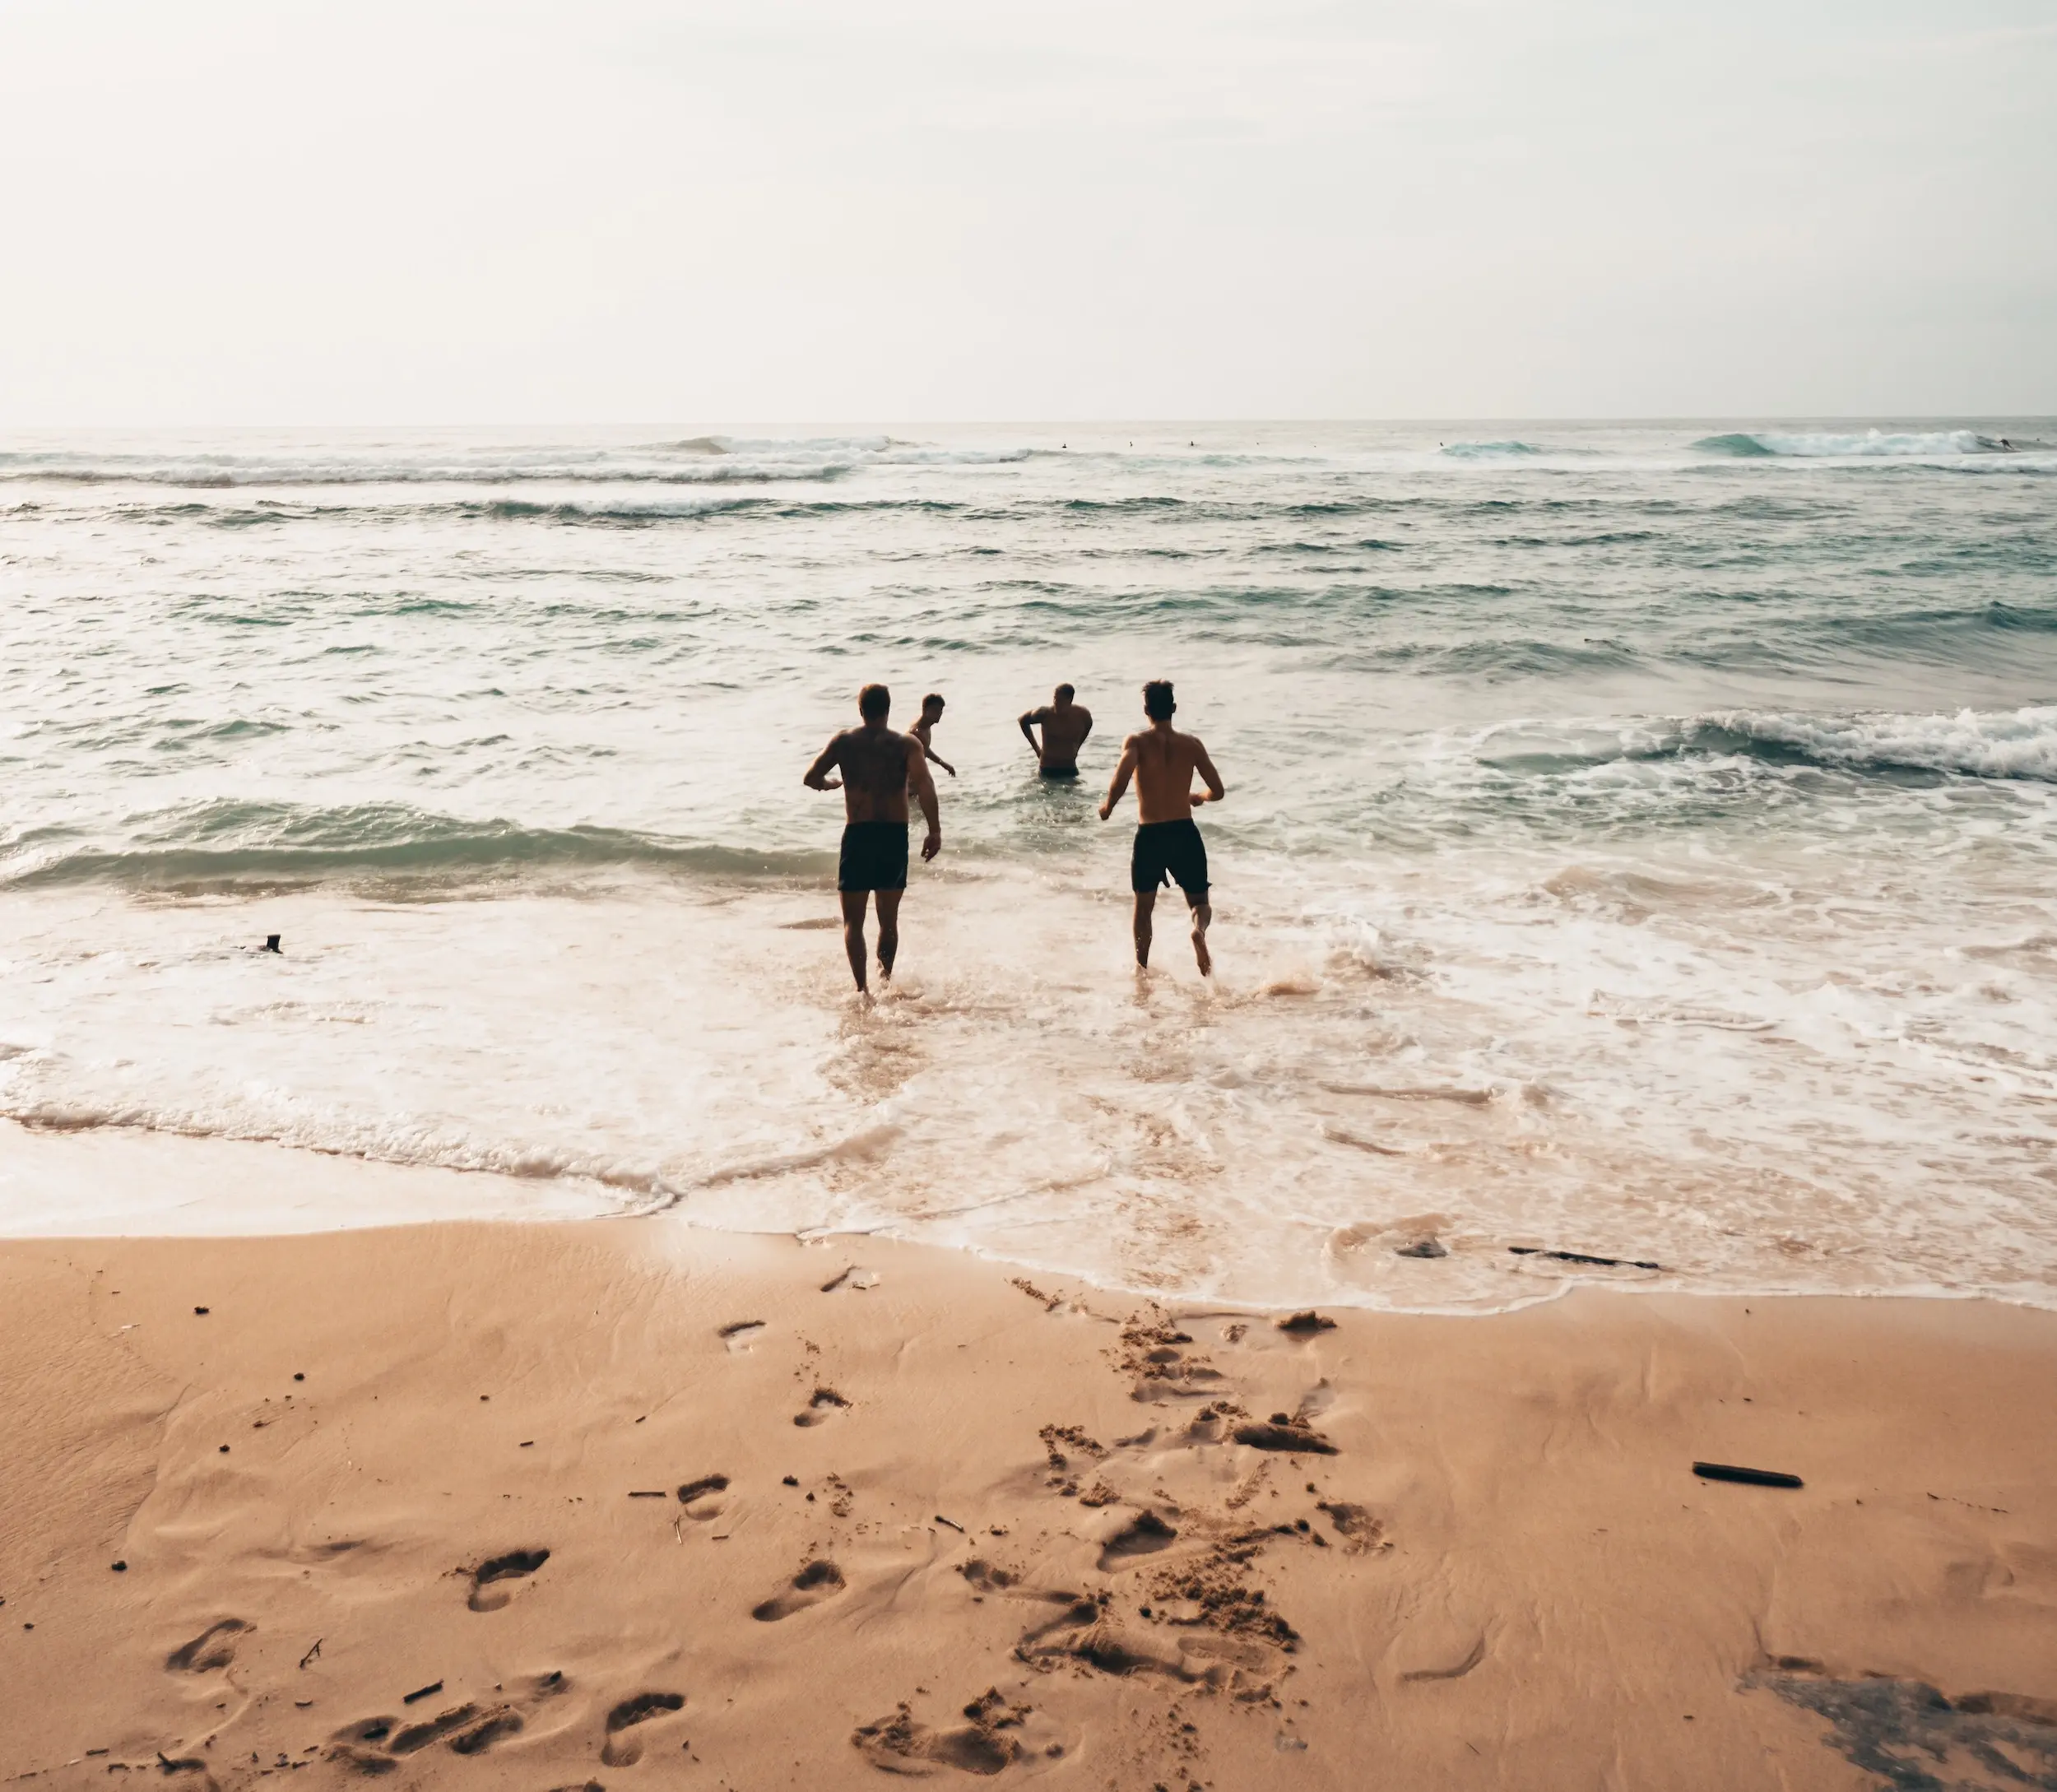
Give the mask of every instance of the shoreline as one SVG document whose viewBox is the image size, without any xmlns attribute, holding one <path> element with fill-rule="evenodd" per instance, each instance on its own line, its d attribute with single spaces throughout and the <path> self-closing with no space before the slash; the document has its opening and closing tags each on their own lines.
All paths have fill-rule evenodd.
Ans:
<svg viewBox="0 0 2057 1792">
<path fill-rule="evenodd" d="M 1776 1300 L 1838 1299 L 1990 1303 L 2032 1312 L 2057 1312 L 2057 1287 L 2034 1292 L 1945 1288 L 1696 1287 L 1683 1270 L 1663 1270 L 1660 1279 L 1632 1262 L 1615 1260 L 1621 1275 L 1590 1273 L 1608 1265 L 1590 1260 L 1554 1270 L 1552 1250 L 1529 1249 L 1524 1268 L 1553 1279 L 1507 1302 L 1395 1303 L 1377 1300 L 1375 1290 L 1335 1284 L 1287 1302 L 1265 1302 L 1219 1293 L 1144 1286 L 1002 1254 L 969 1241 L 955 1244 L 904 1237 L 880 1227 L 797 1231 L 776 1227 L 748 1230 L 694 1218 L 680 1199 L 596 1213 L 589 1190 L 624 1194 L 592 1177 L 515 1175 L 506 1171 L 377 1158 L 269 1140 L 186 1134 L 110 1124 L 65 1130 L 0 1116 L 0 1199 L 44 1205 L 36 1228 L 0 1233 L 0 1243 L 65 1240 L 283 1239 L 426 1225 L 672 1223 L 710 1237 L 811 1242 L 874 1240 L 959 1256 L 990 1269 L 1087 1284 L 1112 1296 L 1141 1301 L 1211 1302 L 1261 1312 L 1310 1300 L 1357 1313 L 1479 1319 L 1525 1311 L 1589 1288 L 1646 1296 Z M 126 1192 L 84 1229 L 49 1210 L 84 1179 Z M 329 1204 L 300 1223 L 283 1223 L 294 1211 L 272 1191 L 289 1182 Z M 163 1225 L 167 1215 L 204 1207 L 206 1223 L 181 1230 Z M 481 1210 L 467 1195 L 477 1186 L 494 1188 L 500 1205 Z M 1395 1238 L 1410 1231 L 1405 1220 L 1389 1228 Z M 140 1200 L 125 1191 L 147 1189 Z"/>
<path fill-rule="evenodd" d="M 921 1244 L 718 1233 L 664 1222 L 457 1222 L 285 1237 L 0 1241 L 6 1308 L 0 1539 L 0 1773 L 83 1787 L 144 1771 L 197 1790 L 302 1772 L 318 1784 L 773 1787 L 877 1785 L 885 1774 L 1005 1776 L 1096 1787 L 1414 1785 L 1869 1787 L 1879 1761 L 1995 1751 L 2032 1775 L 2057 1773 L 2057 1438 L 2036 1421 L 2057 1368 L 2057 1314 L 1985 1301 L 1641 1293 L 1585 1287 L 1516 1312 L 1442 1316 L 1326 1307 L 1313 1328 L 1227 1303 L 1149 1301 Z M 1701 1481 L 1698 1459 L 1799 1473 L 1797 1492 Z"/>
</svg>

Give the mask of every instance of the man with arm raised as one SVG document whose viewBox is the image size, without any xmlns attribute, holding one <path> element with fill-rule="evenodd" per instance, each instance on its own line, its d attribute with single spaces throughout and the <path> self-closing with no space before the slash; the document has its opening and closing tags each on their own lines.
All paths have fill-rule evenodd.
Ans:
<svg viewBox="0 0 2057 1792">
<path fill-rule="evenodd" d="M 806 772 L 803 782 L 812 790 L 843 790 L 847 805 L 839 861 L 838 881 L 847 956 L 860 993 L 866 991 L 866 948 L 864 928 L 867 899 L 875 895 L 879 926 L 878 954 L 882 981 L 889 981 L 897 953 L 898 909 L 906 886 L 908 858 L 908 796 L 912 792 L 928 824 L 921 857 L 931 861 L 941 848 L 937 796 L 921 741 L 887 727 L 891 699 L 886 686 L 875 684 L 865 686 L 858 699 L 862 726 L 837 734 Z"/>
<path fill-rule="evenodd" d="M 1099 815 L 1107 820 L 1133 777 L 1137 785 L 1139 819 L 1131 857 L 1135 946 L 1138 967 L 1147 968 L 1154 902 L 1159 884 L 1176 880 L 1186 897 L 1192 917 L 1191 935 L 1196 962 L 1202 975 L 1211 974 L 1211 959 L 1205 936 L 1211 918 L 1207 852 L 1191 810 L 1201 803 L 1222 801 L 1226 790 L 1201 741 L 1172 727 L 1176 706 L 1171 682 L 1154 680 L 1144 686 L 1144 705 L 1150 727 L 1128 737 Z M 1207 787 L 1200 793 L 1191 788 L 1196 773 Z"/>
</svg>

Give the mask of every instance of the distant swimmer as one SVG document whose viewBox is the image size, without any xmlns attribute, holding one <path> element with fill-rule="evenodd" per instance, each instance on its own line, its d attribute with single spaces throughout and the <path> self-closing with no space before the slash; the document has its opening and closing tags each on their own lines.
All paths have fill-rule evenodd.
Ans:
<svg viewBox="0 0 2057 1792">
<path fill-rule="evenodd" d="M 954 768 L 934 750 L 931 737 L 933 729 L 940 722 L 945 708 L 945 699 L 939 694 L 931 693 L 924 698 L 919 717 L 910 731 L 920 743 L 926 759 L 932 763 L 941 765 L 954 778 L 957 775 Z"/>
<path fill-rule="evenodd" d="M 921 741 L 887 727 L 891 699 L 885 685 L 865 685 L 857 699 L 863 725 L 836 735 L 805 774 L 804 782 L 812 790 L 843 790 L 847 821 L 842 838 L 838 875 L 846 952 L 859 991 L 866 991 L 866 910 L 867 896 L 875 892 L 879 928 L 878 955 L 882 980 L 890 981 L 898 942 L 898 913 L 907 882 L 908 862 L 908 796 L 912 791 L 928 824 L 921 857 L 931 861 L 941 848 L 938 799 Z"/>
<path fill-rule="evenodd" d="M 1090 711 L 1075 702 L 1075 688 L 1068 683 L 1056 687 L 1053 703 L 1025 713 L 1017 719 L 1023 735 L 1038 755 L 1040 775 L 1049 778 L 1072 778 L 1077 776 L 1077 754 L 1094 727 Z M 1040 727 L 1042 739 L 1038 743 L 1034 731 Z"/>
<path fill-rule="evenodd" d="M 1133 775 L 1136 782 L 1140 819 L 1131 852 L 1131 887 L 1135 896 L 1134 935 L 1137 965 L 1148 968 L 1154 907 L 1159 886 L 1175 879 L 1186 896 L 1192 917 L 1191 935 L 1197 965 L 1203 975 L 1211 974 L 1211 959 L 1205 936 L 1211 918 L 1208 865 L 1205 844 L 1191 811 L 1196 805 L 1224 797 L 1224 786 L 1200 739 L 1176 731 L 1171 725 L 1176 706 L 1172 683 L 1156 680 L 1144 685 L 1144 707 L 1151 727 L 1128 737 L 1099 815 L 1107 820 Z M 1191 789 L 1196 774 L 1206 784 L 1203 793 Z"/>
</svg>

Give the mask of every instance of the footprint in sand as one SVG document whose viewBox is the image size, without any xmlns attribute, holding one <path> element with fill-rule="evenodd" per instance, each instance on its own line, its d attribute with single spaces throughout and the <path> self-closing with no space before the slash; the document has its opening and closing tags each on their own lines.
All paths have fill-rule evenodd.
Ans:
<svg viewBox="0 0 2057 1792">
<path fill-rule="evenodd" d="M 1019 1579 L 1017 1575 L 989 1563 L 982 1558 L 973 1558 L 959 1566 L 958 1571 L 969 1584 L 983 1593 L 997 1593 L 1014 1586 Z"/>
<path fill-rule="evenodd" d="M 1145 1510 L 1112 1536 L 1103 1544 L 1098 1565 L 1103 1573 L 1122 1567 L 1139 1558 L 1163 1550 L 1177 1539 L 1177 1531 L 1154 1512 Z"/>
<path fill-rule="evenodd" d="M 398 1720 L 383 1715 L 359 1720 L 333 1734 L 327 1757 L 366 1776 L 379 1776 L 394 1771 L 402 1757 L 441 1742 L 458 1754 L 470 1756 L 485 1753 L 496 1743 L 523 1729 L 524 1720 L 519 1712 L 506 1703 L 485 1707 L 469 1701 L 440 1711 L 436 1716 L 396 1728 Z"/>
<path fill-rule="evenodd" d="M 760 1622 L 776 1622 L 830 1598 L 844 1590 L 847 1582 L 834 1562 L 823 1559 L 808 1562 L 793 1578 L 788 1587 L 754 1608 L 752 1617 Z"/>
<path fill-rule="evenodd" d="M 168 1671 L 202 1674 L 227 1668 L 234 1660 L 237 1636 L 254 1628 L 242 1619 L 231 1618 L 218 1621 L 167 1656 L 165 1665 Z"/>
<path fill-rule="evenodd" d="M 1232 1434 L 1235 1443 L 1262 1451 L 1301 1455 L 1337 1455 L 1338 1448 L 1310 1428 L 1304 1417 L 1275 1412 L 1267 1423 L 1245 1423 L 1236 1427 Z"/>
<path fill-rule="evenodd" d="M 1071 1662 L 1116 1678 L 1152 1674 L 1189 1685 L 1203 1684 L 1249 1703 L 1269 1696 L 1284 1655 L 1283 1650 L 1254 1637 L 1222 1634 L 1183 1626 L 1168 1640 L 1158 1628 L 1123 1627 L 1096 1600 L 1080 1598 L 1060 1613 L 1023 1634 L 1015 1652 L 1019 1659 L 1032 1664 Z"/>
<path fill-rule="evenodd" d="M 1365 1553 L 1375 1549 L 1392 1548 L 1391 1544 L 1384 1541 L 1384 1525 L 1367 1507 L 1344 1502 L 1321 1502 L 1316 1508 L 1327 1514 L 1342 1539 L 1345 1553 Z"/>
<path fill-rule="evenodd" d="M 721 1516 L 725 1508 L 725 1502 L 717 1497 L 730 1486 L 730 1478 L 720 1473 L 703 1477 L 680 1486 L 676 1494 L 688 1516 L 700 1521 L 710 1520 Z"/>
<path fill-rule="evenodd" d="M 832 1389 L 817 1386 L 810 1399 L 807 1407 L 794 1417 L 793 1424 L 804 1428 L 819 1425 L 834 1415 L 837 1411 L 848 1408 L 849 1401 Z"/>
<path fill-rule="evenodd" d="M 820 1286 L 820 1293 L 829 1293 L 843 1289 L 865 1291 L 879 1286 L 882 1279 L 880 1272 L 861 1265 L 852 1265 L 847 1266 L 834 1277 Z"/>
<path fill-rule="evenodd" d="M 887 1773 L 903 1776 L 926 1774 L 932 1762 L 980 1776 L 996 1776 L 1028 1752 L 1017 1734 L 1033 1709 L 1025 1705 L 1010 1706 L 996 1688 L 991 1688 L 962 1709 L 970 1723 L 960 1728 L 937 1730 L 913 1719 L 909 1704 L 901 1702 L 894 1715 L 858 1728 L 851 1740 L 875 1767 Z M 1060 1744 L 1050 1752 L 1060 1757 L 1064 1751 Z"/>
<path fill-rule="evenodd" d="M 723 1341 L 727 1350 L 733 1354 L 749 1354 L 753 1341 L 766 1330 L 767 1321 L 746 1320 L 731 1322 L 718 1328 L 717 1335 Z"/>
<path fill-rule="evenodd" d="M 490 1612 L 504 1608 L 512 1598 L 512 1590 L 504 1586 L 495 1593 L 485 1590 L 495 1584 L 530 1576 L 547 1562 L 550 1553 L 546 1548 L 532 1550 L 518 1550 L 487 1560 L 472 1571 L 472 1587 L 467 1603 L 473 1612 Z"/>
<path fill-rule="evenodd" d="M 622 1701 L 610 1710 L 606 1720 L 607 1739 L 602 1748 L 602 1761 L 605 1765 L 623 1766 L 634 1765 L 643 1757 L 643 1738 L 626 1733 L 652 1720 L 659 1719 L 681 1710 L 686 1701 L 682 1694 L 667 1692 L 644 1692 Z"/>
</svg>

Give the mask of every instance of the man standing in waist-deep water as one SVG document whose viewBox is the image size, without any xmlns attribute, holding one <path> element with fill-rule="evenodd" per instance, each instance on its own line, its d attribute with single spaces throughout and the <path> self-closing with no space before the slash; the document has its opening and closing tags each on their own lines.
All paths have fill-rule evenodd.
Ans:
<svg viewBox="0 0 2057 1792">
<path fill-rule="evenodd" d="M 1206 848 L 1191 812 L 1197 804 L 1223 800 L 1225 788 L 1200 740 L 1172 727 L 1176 706 L 1171 682 L 1156 680 L 1144 685 L 1143 697 L 1149 728 L 1129 736 L 1099 815 L 1107 819 L 1134 775 L 1137 786 L 1140 822 L 1132 848 L 1131 887 L 1135 895 L 1134 934 L 1137 965 L 1147 968 L 1155 898 L 1159 884 L 1176 879 L 1187 900 L 1192 917 L 1191 936 L 1198 967 L 1203 975 L 1211 974 L 1211 959 L 1205 936 L 1211 918 Z M 1196 773 L 1207 786 L 1204 793 L 1191 790 Z"/>
<path fill-rule="evenodd" d="M 1048 778 L 1076 778 L 1078 752 L 1093 728 L 1091 712 L 1075 702 L 1075 688 L 1067 682 L 1056 686 L 1052 703 L 1024 713 L 1017 719 L 1022 732 L 1038 756 L 1040 776 Z M 1040 726 L 1042 737 L 1039 744 L 1033 730 Z"/>
<path fill-rule="evenodd" d="M 815 790 L 843 789 L 846 802 L 846 824 L 842 838 L 838 876 L 846 952 L 859 992 L 867 990 L 865 921 L 867 896 L 875 892 L 879 928 L 878 955 L 882 979 L 889 982 L 898 950 L 898 911 L 906 887 L 908 861 L 908 796 L 912 792 L 928 824 L 921 857 L 932 861 L 941 846 L 937 796 L 921 741 L 888 728 L 890 694 L 882 684 L 864 686 L 858 700 L 862 725 L 836 735 L 805 774 L 804 783 Z M 839 780 L 826 775 L 839 769 Z"/>
</svg>

